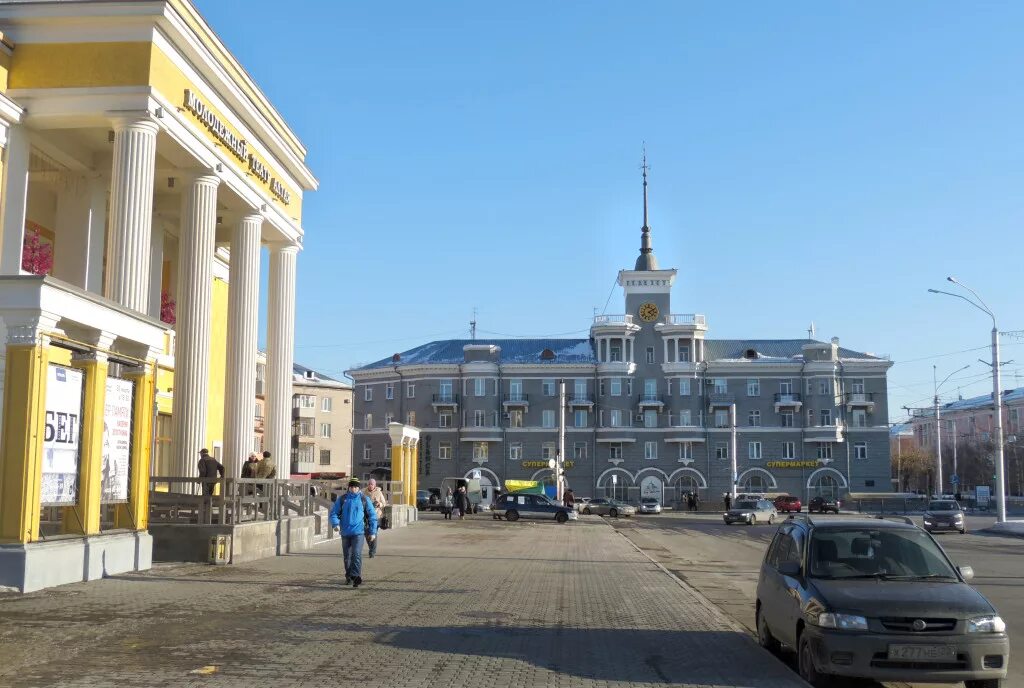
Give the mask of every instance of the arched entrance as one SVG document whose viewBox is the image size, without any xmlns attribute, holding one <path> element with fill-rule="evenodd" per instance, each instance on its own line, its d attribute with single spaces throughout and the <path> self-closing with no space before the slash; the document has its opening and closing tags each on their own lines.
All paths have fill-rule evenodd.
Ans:
<svg viewBox="0 0 1024 688">
<path fill-rule="evenodd" d="M 811 498 L 818 496 L 835 499 L 838 499 L 842 490 L 848 489 L 847 481 L 841 472 L 832 468 L 824 467 L 816 470 L 810 474 L 807 484 L 808 493 L 808 497 Z"/>
<path fill-rule="evenodd" d="M 702 473 L 694 468 L 687 467 L 678 469 L 669 476 L 669 490 L 676 508 L 686 509 L 686 495 L 693 493 L 697 495 L 702 499 L 706 498 L 707 483 Z"/>
<path fill-rule="evenodd" d="M 635 481 L 633 475 L 624 469 L 616 467 L 607 470 L 599 476 L 596 482 L 596 486 L 595 497 L 602 497 L 626 501 L 630 490 L 633 489 Z"/>
<path fill-rule="evenodd" d="M 555 493 L 556 483 L 553 469 L 544 468 L 537 471 L 531 476 L 530 480 L 537 481 L 543 483 L 545 487 L 545 493 L 550 496 Z M 563 484 L 565 489 L 569 489 L 570 485 L 567 477 L 563 476 Z"/>
<path fill-rule="evenodd" d="M 777 484 L 773 475 L 765 469 L 757 468 L 750 468 L 738 477 L 737 491 L 741 493 L 766 493 L 777 489 Z"/>
<path fill-rule="evenodd" d="M 664 505 L 666 498 L 665 492 L 668 481 L 668 477 L 661 469 L 653 468 L 645 468 L 638 472 L 635 479 L 639 487 L 639 498 L 654 498 Z"/>
</svg>

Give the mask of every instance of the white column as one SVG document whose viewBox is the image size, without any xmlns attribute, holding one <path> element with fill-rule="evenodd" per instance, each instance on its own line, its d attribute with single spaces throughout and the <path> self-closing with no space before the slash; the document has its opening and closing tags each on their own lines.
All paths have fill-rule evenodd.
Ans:
<svg viewBox="0 0 1024 688">
<path fill-rule="evenodd" d="M 290 469 L 292 374 L 293 370 L 296 262 L 298 246 L 288 244 L 273 246 L 270 251 L 268 290 L 267 379 L 267 402 L 266 445 L 277 464 L 279 478 L 287 476 Z"/>
<path fill-rule="evenodd" d="M 88 265 L 86 276 L 86 289 L 94 293 L 103 295 L 103 276 L 106 241 L 107 208 L 108 194 L 108 180 L 103 177 L 94 177 L 89 180 L 90 226 Z"/>
<path fill-rule="evenodd" d="M 212 286 L 212 267 L 215 244 L 216 202 L 219 179 L 212 175 L 202 175 L 188 181 L 183 189 L 178 268 L 178 293 L 176 315 L 175 362 L 173 398 L 173 455 L 177 461 L 179 476 L 197 476 L 198 451 L 206 445 Z"/>
<path fill-rule="evenodd" d="M 153 318 L 159 320 L 162 302 L 162 286 L 164 251 L 164 229 L 162 221 L 158 220 L 152 226 L 150 249 L 150 266 L 149 277 L 150 281 L 148 314 Z"/>
<path fill-rule="evenodd" d="M 28 135 L 23 125 L 14 125 L 9 128 L 7 145 L 4 153 L 5 161 L 3 189 L 1 200 L 2 204 L 2 248 L 0 248 L 0 274 L 9 275 L 20 275 L 22 253 L 25 231 L 30 149 Z"/>
<path fill-rule="evenodd" d="M 53 273 L 55 277 L 81 288 L 86 288 L 88 271 L 89 245 L 92 232 L 90 226 L 91 205 L 86 178 L 82 175 L 65 174 L 60 176 L 56 183 L 57 193 L 55 219 L 55 228 L 56 236 Z"/>
<path fill-rule="evenodd" d="M 244 216 L 233 228 L 230 249 L 230 258 L 225 409 L 224 463 L 227 475 L 240 476 L 241 465 L 251 446 L 254 432 L 254 419 L 260 271 L 260 241 L 263 218 L 257 214 Z M 279 457 L 277 464 L 279 474 L 284 475 L 284 465 Z"/>
<path fill-rule="evenodd" d="M 110 207 L 110 232 L 107 250 L 106 297 L 139 313 L 148 313 L 149 295 L 150 248 L 154 185 L 156 138 L 159 126 L 148 118 L 115 122 Z"/>
</svg>

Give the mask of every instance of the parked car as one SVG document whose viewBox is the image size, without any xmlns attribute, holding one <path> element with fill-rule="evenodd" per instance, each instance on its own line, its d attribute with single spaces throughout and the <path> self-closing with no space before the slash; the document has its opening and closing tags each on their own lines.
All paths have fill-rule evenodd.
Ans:
<svg viewBox="0 0 1024 688">
<path fill-rule="evenodd" d="M 430 506 L 431 493 L 427 490 L 417 490 L 416 495 L 416 504 L 417 510 L 428 510 Z"/>
<path fill-rule="evenodd" d="M 763 559 L 757 589 L 755 617 L 760 645 L 775 652 L 782 644 L 796 650 L 799 673 L 804 680 L 818 688 L 836 685 L 836 676 L 892 681 L 945 683 L 964 681 L 968 688 L 997 688 L 1008 671 L 1009 647 L 1006 626 L 990 602 L 966 582 L 974 576 L 971 567 L 956 568 L 932 537 L 906 518 L 895 520 L 858 518 L 820 519 L 797 517 L 780 526 Z"/>
<path fill-rule="evenodd" d="M 552 519 L 559 523 L 564 523 L 570 520 L 578 520 L 578 515 L 574 510 L 556 503 L 545 496 L 533 494 L 517 494 L 513 493 L 501 496 L 496 504 L 492 506 L 492 511 L 502 512 L 505 520 L 514 522 L 520 519 Z"/>
<path fill-rule="evenodd" d="M 587 505 L 591 500 L 593 498 L 587 497 L 576 497 L 574 507 L 577 512 L 582 513 Z"/>
<path fill-rule="evenodd" d="M 962 534 L 966 533 L 965 514 L 959 503 L 954 500 L 943 500 L 931 500 L 923 516 L 923 525 L 925 530 L 929 532 L 940 530 L 954 530 Z"/>
<path fill-rule="evenodd" d="M 658 514 L 662 513 L 662 506 L 656 498 L 641 498 L 637 512 L 643 514 Z"/>
<path fill-rule="evenodd" d="M 726 525 L 730 525 L 734 523 L 744 523 L 748 525 L 753 525 L 759 522 L 772 524 L 776 521 L 777 512 L 772 502 L 765 499 L 759 500 L 739 500 L 727 511 L 723 515 L 723 519 Z"/>
<path fill-rule="evenodd" d="M 830 497 L 816 496 L 809 501 L 808 506 L 808 513 L 815 513 L 813 512 L 824 513 L 830 511 L 838 515 L 841 507 L 840 500 Z"/>
<path fill-rule="evenodd" d="M 793 512 L 801 513 L 802 505 L 801 501 L 798 497 L 787 495 L 777 496 L 773 503 L 776 509 L 779 513 L 786 512 L 786 513 Z"/>
<path fill-rule="evenodd" d="M 583 514 L 593 514 L 610 516 L 614 518 L 620 516 L 632 516 L 636 514 L 636 508 L 630 505 L 610 499 L 602 498 L 593 498 L 583 510 Z"/>
</svg>

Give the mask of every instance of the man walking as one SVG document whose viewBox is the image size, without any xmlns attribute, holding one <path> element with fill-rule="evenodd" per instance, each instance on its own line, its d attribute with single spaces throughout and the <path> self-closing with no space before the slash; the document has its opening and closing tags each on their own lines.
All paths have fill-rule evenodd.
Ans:
<svg viewBox="0 0 1024 688">
<path fill-rule="evenodd" d="M 375 479 L 371 478 L 368 482 L 367 487 L 367 494 L 372 504 L 378 524 L 382 529 L 384 526 L 384 509 L 387 505 L 386 499 L 381 488 L 377 484 Z M 378 538 L 366 536 L 369 550 L 369 557 L 374 558 L 377 550 Z"/>
<path fill-rule="evenodd" d="M 271 453 L 268 451 L 264 451 L 262 460 L 257 463 L 256 472 L 255 478 L 263 480 L 272 479 L 276 477 L 276 467 L 271 457 Z"/>
<path fill-rule="evenodd" d="M 223 465 L 213 457 L 209 453 L 208 449 L 204 448 L 199 451 L 200 457 L 198 463 L 198 475 L 200 479 L 205 479 L 202 486 L 204 496 L 213 496 L 216 482 L 209 479 L 214 479 L 218 477 L 223 477 L 225 473 Z"/>
<path fill-rule="evenodd" d="M 458 490 L 455 495 L 455 501 L 454 510 L 458 512 L 460 520 L 463 520 L 470 506 L 468 495 L 465 486 L 459 486 Z"/>
<path fill-rule="evenodd" d="M 351 584 L 355 587 L 361 586 L 362 543 L 364 538 L 371 543 L 375 540 L 377 533 L 377 517 L 368 497 L 360 493 L 360 482 L 356 477 L 349 480 L 347 493 L 336 500 L 329 514 L 330 524 L 336 533 L 340 530 L 345 571 L 345 585 Z"/>
<path fill-rule="evenodd" d="M 563 505 L 567 508 L 574 509 L 575 501 L 574 491 L 570 488 L 565 493 L 563 496 Z"/>
</svg>

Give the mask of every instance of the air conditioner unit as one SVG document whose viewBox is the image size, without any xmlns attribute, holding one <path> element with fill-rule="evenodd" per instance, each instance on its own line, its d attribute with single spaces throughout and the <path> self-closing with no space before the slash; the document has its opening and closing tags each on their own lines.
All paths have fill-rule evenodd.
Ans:
<svg viewBox="0 0 1024 688">
<path fill-rule="evenodd" d="M 509 420 L 511 417 L 511 413 L 505 412 L 507 413 L 503 413 L 503 417 L 505 420 Z"/>
<path fill-rule="evenodd" d="M 637 414 L 636 416 L 636 420 L 639 421 L 643 421 L 644 419 L 644 415 L 642 414 Z"/>
</svg>

